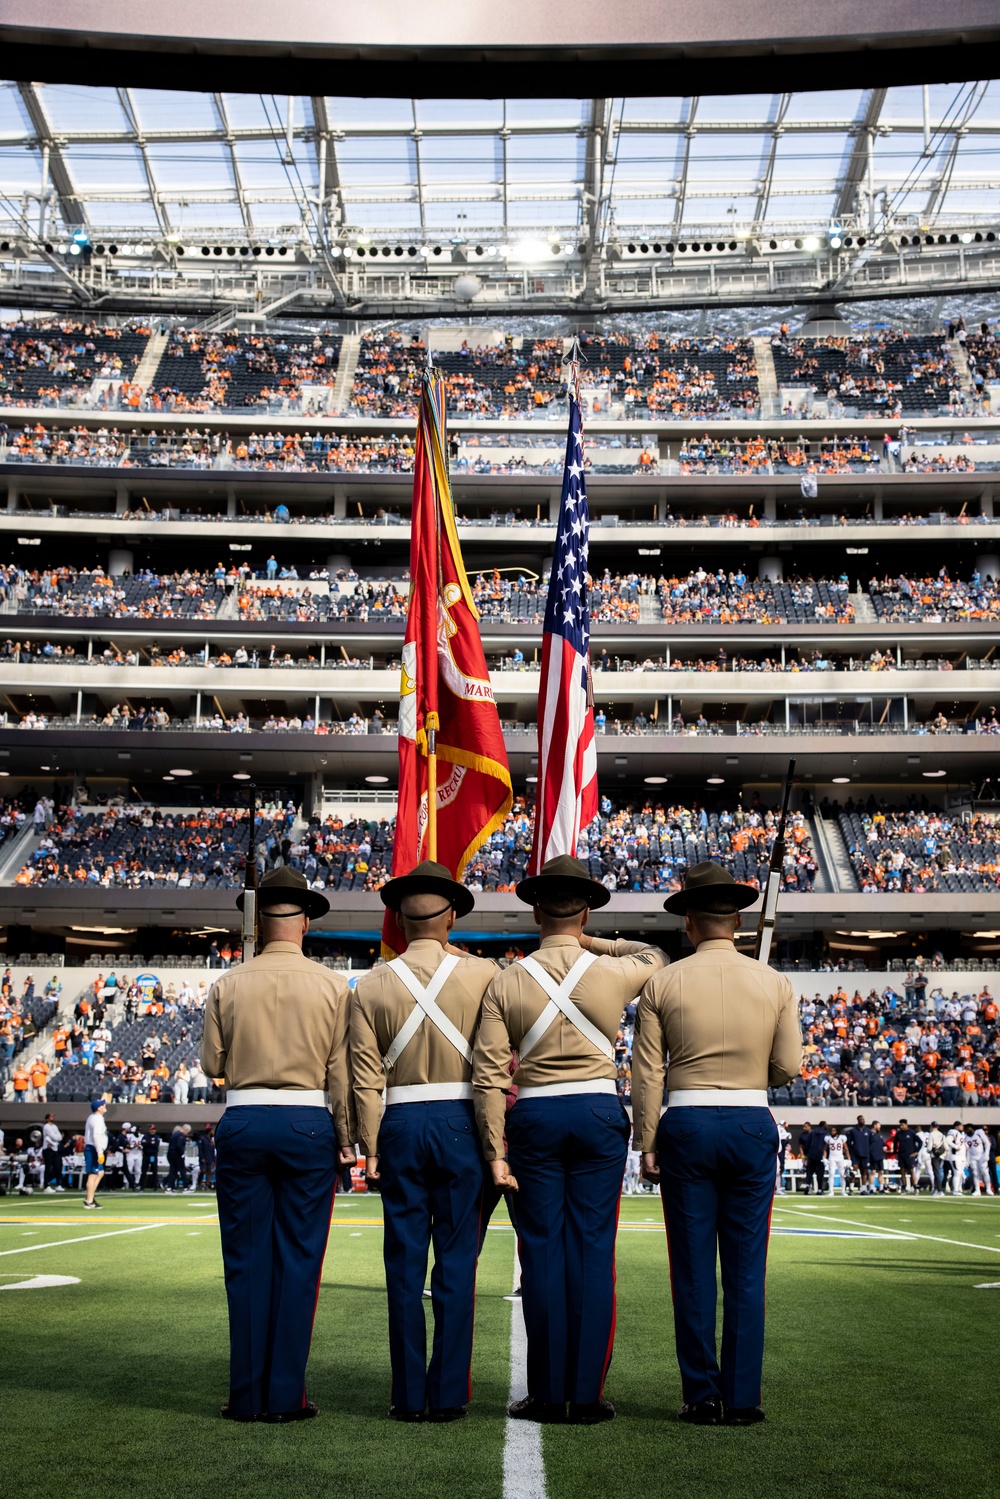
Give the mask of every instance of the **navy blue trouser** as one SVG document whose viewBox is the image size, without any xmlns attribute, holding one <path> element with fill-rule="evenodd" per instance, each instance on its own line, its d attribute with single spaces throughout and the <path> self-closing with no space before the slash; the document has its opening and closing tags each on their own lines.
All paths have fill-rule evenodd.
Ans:
<svg viewBox="0 0 1000 1499">
<path fill-rule="evenodd" d="M 378 1151 L 384 1219 L 384 1258 L 388 1298 L 392 1407 L 404 1412 L 460 1408 L 470 1400 L 476 1270 L 485 1167 L 471 1100 L 393 1104 L 386 1108 L 379 1129 Z M 431 1297 L 434 1326 L 432 1354 L 428 1368 L 423 1290 L 431 1241 L 434 1246 Z"/>
<path fill-rule="evenodd" d="M 764 1335 L 766 1261 L 778 1146 L 777 1126 L 768 1108 L 707 1107 L 670 1107 L 660 1120 L 657 1138 L 662 1200 L 669 1248 L 677 1357 L 681 1372 L 683 1400 L 690 1404 L 719 1398 L 727 1408 L 749 1408 L 760 1404 Z M 721 1367 L 716 1355 L 717 1252 L 721 1266 L 723 1305 Z"/>
<path fill-rule="evenodd" d="M 305 1374 L 336 1183 L 336 1139 L 331 1114 L 323 1107 L 257 1105 L 228 1108 L 217 1128 L 217 1195 L 230 1323 L 230 1404 L 235 1414 L 288 1413 L 305 1404 Z"/>
<path fill-rule="evenodd" d="M 585 1094 L 519 1100 L 507 1117 L 508 1160 L 519 1185 L 517 1208 L 523 1308 L 527 1338 L 527 1384 L 529 1395 L 544 1403 L 590 1404 L 600 1398 L 612 1354 L 615 1326 L 615 1245 L 618 1212 L 630 1127 L 628 1117 L 618 1099 L 609 1095 Z"/>
</svg>

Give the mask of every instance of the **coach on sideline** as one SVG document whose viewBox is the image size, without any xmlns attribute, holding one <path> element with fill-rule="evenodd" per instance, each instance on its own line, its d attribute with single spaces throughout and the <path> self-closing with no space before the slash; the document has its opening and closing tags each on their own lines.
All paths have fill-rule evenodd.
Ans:
<svg viewBox="0 0 1000 1499">
<path fill-rule="evenodd" d="M 801 1061 L 801 1035 L 794 992 L 788 978 L 735 951 L 734 936 L 741 923 L 740 910 L 758 900 L 759 891 L 737 883 L 723 867 L 708 861 L 690 869 L 683 888 L 665 901 L 665 910 L 685 916 L 686 931 L 697 952 L 649 979 L 638 1002 L 634 1032 L 632 1093 L 635 1136 L 643 1153 L 643 1175 L 660 1184 L 670 1257 L 676 1345 L 684 1401 L 678 1419 L 692 1424 L 745 1426 L 765 1419 L 760 1405 L 764 1334 L 764 1282 L 779 1133 L 767 1103 L 767 1086 L 782 1086 L 798 1073 Z M 724 1283 L 721 1371 L 716 1355 L 716 1252 Z M 669 1057 L 668 1105 L 661 1118 L 665 1063 Z"/>
<path fill-rule="evenodd" d="M 310 920 L 330 910 L 326 898 L 310 890 L 302 873 L 283 865 L 263 876 L 258 893 L 263 945 L 259 955 L 217 979 L 208 997 L 200 1059 L 206 1074 L 227 1079 L 227 1108 L 216 1132 L 218 1205 L 230 1323 L 231 1370 L 229 1399 L 220 1412 L 227 1420 L 282 1422 L 313 1418 L 319 1409 L 306 1398 L 305 1375 L 338 1167 L 353 1163 L 355 1136 L 348 1051 L 349 991 L 346 981 L 304 956 L 302 945 Z"/>
</svg>

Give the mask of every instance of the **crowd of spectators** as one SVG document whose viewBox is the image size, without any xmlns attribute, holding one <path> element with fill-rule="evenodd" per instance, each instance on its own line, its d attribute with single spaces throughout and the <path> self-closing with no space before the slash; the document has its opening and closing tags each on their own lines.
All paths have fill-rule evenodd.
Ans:
<svg viewBox="0 0 1000 1499">
<path fill-rule="evenodd" d="M 801 623 L 814 622 L 849 623 L 855 618 L 846 574 L 836 580 L 808 577 L 779 582 L 763 578 L 756 580 L 748 579 L 741 567 L 727 573 L 721 567 L 714 574 L 699 566 L 686 576 L 660 577 L 656 586 L 663 618 L 675 623 Z"/>
<path fill-rule="evenodd" d="M 712 437 L 706 434 L 699 438 L 688 438 L 681 444 L 678 455 L 679 472 L 683 475 L 702 474 L 756 473 L 777 474 L 793 473 L 834 474 L 862 473 L 879 467 L 880 456 L 866 437 L 823 438 L 812 450 L 803 439 L 796 443 L 758 436 L 741 440 L 737 437 Z"/>
<path fill-rule="evenodd" d="M 188 812 L 175 812 L 124 804 L 97 811 L 71 807 L 58 808 L 54 822 L 14 879 L 21 886 L 78 885 L 105 888 L 230 888 L 243 883 L 249 814 L 244 809 L 206 808 Z"/>
<path fill-rule="evenodd" d="M 216 409 L 252 407 L 274 403 L 299 403 L 303 386 L 331 386 L 335 381 L 342 339 L 338 336 L 318 331 L 310 337 L 241 333 L 231 329 L 214 332 L 180 328 L 174 329 L 160 359 L 143 405 L 150 410 L 203 412 Z"/>
<path fill-rule="evenodd" d="M 837 814 L 860 890 L 865 893 L 953 893 L 968 894 L 995 892 L 1000 880 L 1000 824 L 996 815 L 981 811 L 948 813 L 923 806 L 894 808 L 872 802 L 861 807 L 850 803 Z"/>
<path fill-rule="evenodd" d="M 790 334 L 786 323 L 771 342 L 778 387 L 806 386 L 822 398 L 834 400 L 856 414 L 877 416 L 934 415 L 960 391 L 959 379 L 947 339 L 942 334 L 916 335 L 887 328 L 876 333 L 803 339 Z"/>
<path fill-rule="evenodd" d="M 97 380 L 128 384 L 150 336 L 150 328 L 139 321 L 114 328 L 68 318 L 54 318 L 29 322 L 21 321 L 0 326 L 0 404 L 8 406 L 53 406 L 65 402 L 78 402 L 88 395 Z"/>
<path fill-rule="evenodd" d="M 109 574 L 99 567 L 84 571 L 67 565 L 29 570 L 0 565 L 0 597 L 12 600 L 17 613 L 66 617 L 125 619 L 192 618 L 213 618 L 225 595 L 225 582 L 218 582 L 215 572 L 186 569 L 161 573 L 145 567 L 136 573 Z"/>
<path fill-rule="evenodd" d="M 896 577 L 872 578 L 868 591 L 880 622 L 917 623 L 952 623 L 968 620 L 1000 620 L 1000 579 L 974 571 L 967 582 L 952 579 L 947 568 L 943 566 L 935 576 L 918 577 L 901 574 Z"/>
<path fill-rule="evenodd" d="M 949 1109 L 995 1104 L 1000 1100 L 1000 1033 L 997 1004 L 987 984 L 947 990 L 916 964 L 903 976 L 863 995 L 856 988 L 851 996 L 841 984 L 828 997 L 802 995 L 799 1005 L 804 1047 L 801 1075 L 786 1093 L 788 1103 L 815 1108 L 844 1106 L 904 1108 L 910 1106 Z"/>
</svg>

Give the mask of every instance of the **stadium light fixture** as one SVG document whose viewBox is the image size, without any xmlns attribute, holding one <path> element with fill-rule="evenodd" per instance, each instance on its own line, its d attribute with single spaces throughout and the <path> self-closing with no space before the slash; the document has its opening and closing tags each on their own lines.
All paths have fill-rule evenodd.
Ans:
<svg viewBox="0 0 1000 1499">
<path fill-rule="evenodd" d="M 846 775 L 844 776 L 836 776 L 832 777 L 833 784 L 849 784 L 851 777 Z"/>
<path fill-rule="evenodd" d="M 706 784 L 716 786 L 725 784 L 724 778 L 720 776 L 711 776 L 706 779 Z"/>
<path fill-rule="evenodd" d="M 936 770 L 926 770 L 922 771 L 922 776 L 925 778 L 943 778 L 948 773 L 943 769 Z"/>
<path fill-rule="evenodd" d="M 509 252 L 513 259 L 526 262 L 539 261 L 552 258 L 552 248 L 548 243 L 542 240 L 525 239 L 517 242 L 511 247 Z"/>
<path fill-rule="evenodd" d="M 234 772 L 232 779 L 242 781 L 247 781 L 251 779 L 250 773 L 245 772 Z"/>
<path fill-rule="evenodd" d="M 365 776 L 366 783 L 371 784 L 376 784 L 381 785 L 388 784 L 389 776 L 378 774 L 373 774 Z"/>
<path fill-rule="evenodd" d="M 171 770 L 170 774 L 175 777 L 183 777 L 181 778 L 191 777 L 194 773 L 192 770 L 184 768 L 175 768 Z"/>
<path fill-rule="evenodd" d="M 663 775 L 652 775 L 644 777 L 644 784 L 651 785 L 656 785 L 665 784 L 669 778 Z"/>
<path fill-rule="evenodd" d="M 803 245 L 804 249 L 809 252 L 814 252 L 819 250 L 820 246 L 820 240 L 816 235 L 806 236 Z"/>
<path fill-rule="evenodd" d="M 527 783 L 531 784 L 533 783 L 537 783 L 538 777 L 535 775 L 530 775 L 525 778 Z"/>
</svg>

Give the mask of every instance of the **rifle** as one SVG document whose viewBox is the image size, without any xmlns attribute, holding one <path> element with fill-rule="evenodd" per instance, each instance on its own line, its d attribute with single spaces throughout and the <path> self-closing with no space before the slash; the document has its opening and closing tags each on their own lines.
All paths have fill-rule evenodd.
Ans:
<svg viewBox="0 0 1000 1499">
<path fill-rule="evenodd" d="M 244 878 L 244 902 L 242 916 L 242 958 L 245 963 L 253 958 L 258 945 L 258 874 L 256 854 L 256 787 L 252 782 L 248 788 L 250 820 Z"/>
<path fill-rule="evenodd" d="M 782 804 L 777 834 L 772 847 L 764 899 L 759 920 L 754 953 L 755 959 L 767 966 L 776 920 L 776 910 L 781 884 L 785 846 L 785 829 L 796 761 L 791 758 L 784 786 Z"/>
</svg>

